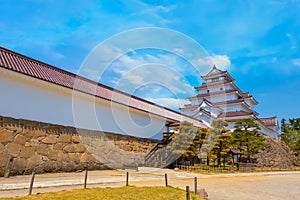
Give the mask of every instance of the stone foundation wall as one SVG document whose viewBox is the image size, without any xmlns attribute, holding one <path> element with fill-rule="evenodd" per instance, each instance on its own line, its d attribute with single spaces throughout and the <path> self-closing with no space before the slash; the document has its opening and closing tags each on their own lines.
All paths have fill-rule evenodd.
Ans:
<svg viewBox="0 0 300 200">
<path fill-rule="evenodd" d="M 264 137 L 264 141 L 267 145 L 263 150 L 253 156 L 253 157 L 256 161 L 257 166 L 260 167 L 278 168 L 282 168 L 286 169 L 295 167 L 296 166 L 300 166 L 300 159 L 294 156 L 290 149 L 283 141 L 277 140 L 274 139 L 267 136 L 262 136 Z"/>
<path fill-rule="evenodd" d="M 91 170 L 98 169 L 119 168 L 131 166 L 135 166 L 143 164 L 144 156 L 155 146 L 158 141 L 156 140 L 140 138 L 129 136 L 110 133 L 104 133 L 99 131 L 77 130 L 75 128 L 52 124 L 12 118 L 0 116 L 0 176 L 3 176 L 10 156 L 14 157 L 10 175 L 29 174 L 33 172 L 39 173 L 56 172 L 66 172 L 82 170 L 87 167 Z"/>
</svg>

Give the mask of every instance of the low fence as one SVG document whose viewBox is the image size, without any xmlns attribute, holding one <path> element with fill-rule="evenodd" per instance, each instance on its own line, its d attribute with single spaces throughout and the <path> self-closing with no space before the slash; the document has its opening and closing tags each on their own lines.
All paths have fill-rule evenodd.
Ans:
<svg viewBox="0 0 300 200">
<path fill-rule="evenodd" d="M 223 173 L 242 172 L 262 172 L 281 171 L 300 171 L 300 170 L 299 166 L 297 169 L 296 167 L 292 168 L 285 168 L 265 167 L 259 167 L 255 164 L 251 163 L 238 163 L 238 165 L 236 165 L 233 167 L 228 165 L 224 167 L 224 166 L 219 167 L 215 166 L 198 165 L 192 166 L 177 165 L 176 168 L 178 168 L 180 170 L 198 173 Z"/>
<path fill-rule="evenodd" d="M 23 192 L 21 196 L 28 195 L 43 193 L 45 193 L 40 190 L 48 188 L 46 192 L 53 192 L 60 191 L 59 188 L 64 188 L 61 190 L 65 190 L 67 186 L 69 189 L 82 189 L 98 187 L 109 187 L 136 186 L 152 186 L 154 185 L 150 182 L 155 180 L 156 183 L 155 186 L 178 187 L 178 182 L 175 181 L 180 179 L 175 179 L 170 176 L 166 173 L 162 174 L 155 174 L 131 171 L 118 171 L 108 170 L 107 172 L 103 171 L 99 174 L 95 171 L 90 171 L 86 170 L 80 173 L 48 174 L 49 175 L 41 174 L 36 174 L 33 172 L 31 176 L 27 175 L 23 177 L 29 180 L 28 181 L 18 182 L 18 178 L 16 176 L 16 183 L 14 188 L 9 187 L 14 183 L 10 180 L 8 184 L 0 184 L 0 193 L 4 191 L 10 192 L 13 191 L 22 190 Z M 201 196 L 203 200 L 208 199 L 207 192 L 203 189 L 199 189 L 198 181 L 197 177 L 189 178 L 188 182 L 180 183 L 179 188 L 186 188 L 186 200 L 190 200 L 196 195 Z M 72 177 L 77 180 L 71 181 Z M 140 181 L 145 182 L 141 185 Z M 9 179 L 3 178 L 4 181 Z M 3 186 L 7 185 L 7 187 Z M 54 174 L 56 177 L 55 179 Z"/>
</svg>

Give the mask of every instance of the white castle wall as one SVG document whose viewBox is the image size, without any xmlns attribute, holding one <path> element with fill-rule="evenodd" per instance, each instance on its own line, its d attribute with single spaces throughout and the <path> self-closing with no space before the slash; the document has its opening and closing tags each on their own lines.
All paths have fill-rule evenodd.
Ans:
<svg viewBox="0 0 300 200">
<path fill-rule="evenodd" d="M 14 72 L 0 68 L 0 91 L 2 91 L 0 102 L 0 115 L 12 117 L 51 123 L 93 130 L 99 130 L 122 134 L 128 134 L 140 137 L 149 137 L 166 131 L 165 122 L 164 118 L 133 109 L 128 109 L 128 107 L 116 104 L 112 104 L 108 101 L 97 98 L 96 101 L 92 96 L 77 92 L 75 100 L 75 109 L 72 108 L 72 90 L 65 88 Z"/>
</svg>

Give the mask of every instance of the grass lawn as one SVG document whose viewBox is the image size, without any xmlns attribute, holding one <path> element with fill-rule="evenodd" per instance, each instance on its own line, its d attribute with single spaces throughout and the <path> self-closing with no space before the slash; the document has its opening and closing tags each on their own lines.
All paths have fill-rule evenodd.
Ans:
<svg viewBox="0 0 300 200">
<path fill-rule="evenodd" d="M 27 196 L 23 197 L 11 198 L 5 198 L 8 199 L 26 200 L 47 199 L 61 199 L 66 200 L 64 199 L 77 200 L 91 200 L 95 199 L 104 200 L 186 200 L 186 192 L 180 189 L 169 187 L 122 187 L 120 188 L 98 188 L 84 189 L 65 191 L 53 193 L 49 193 Z M 199 200 L 202 198 L 191 193 L 191 200 Z"/>
</svg>

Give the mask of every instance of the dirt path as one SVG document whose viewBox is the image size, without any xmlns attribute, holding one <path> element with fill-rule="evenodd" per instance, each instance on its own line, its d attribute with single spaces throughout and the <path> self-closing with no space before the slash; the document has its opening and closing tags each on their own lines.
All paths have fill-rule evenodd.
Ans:
<svg viewBox="0 0 300 200">
<path fill-rule="evenodd" d="M 286 175 L 255 176 L 245 177 L 232 177 L 210 178 L 198 179 L 198 188 L 205 188 L 208 193 L 210 200 L 268 200 L 266 199 L 275 200 L 300 200 L 300 174 L 288 174 Z M 184 189 L 188 184 L 193 191 L 193 179 L 189 178 L 189 179 L 174 180 L 170 180 L 169 184 L 174 187 L 178 187 Z M 138 181 L 131 184 L 138 186 L 153 186 L 162 185 L 163 181 L 158 182 L 156 181 Z"/>
<path fill-rule="evenodd" d="M 205 188 L 208 193 L 210 200 L 264 200 L 268 199 L 277 200 L 293 200 L 300 199 L 300 172 L 290 173 L 268 173 L 262 174 L 258 173 L 252 174 L 210 175 L 206 175 L 186 173 L 177 172 L 170 170 L 146 170 L 139 172 L 130 172 L 130 185 L 139 186 L 164 186 L 164 173 L 168 173 L 169 185 L 184 189 L 188 184 L 193 191 L 193 177 L 198 176 L 198 188 Z M 82 188 L 84 173 L 68 173 L 41 175 L 37 175 L 33 193 L 41 193 Z M 120 187 L 125 185 L 125 171 L 95 171 L 89 172 L 88 187 Z M 7 179 L 0 178 L 0 197 L 22 196 L 28 194 L 28 188 L 30 176 L 20 176 Z"/>
</svg>

